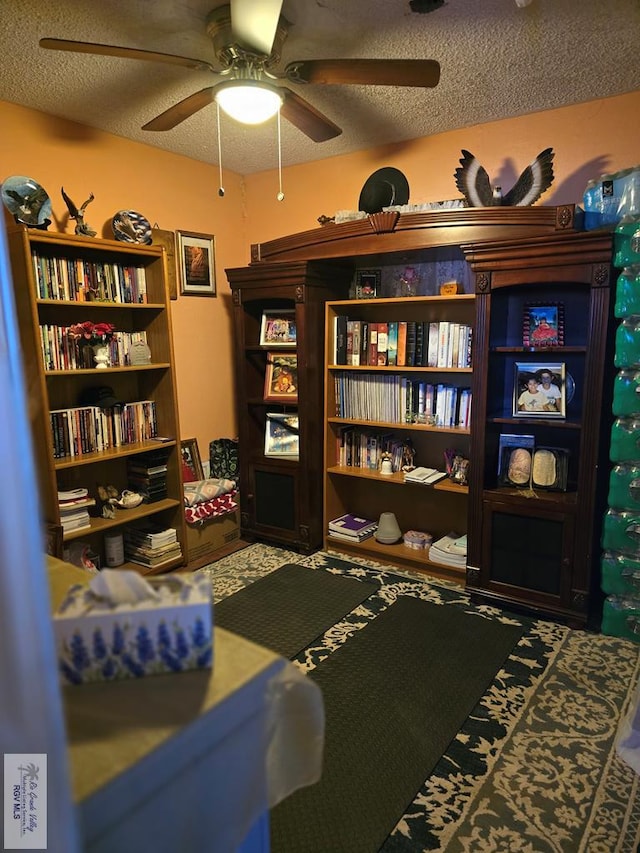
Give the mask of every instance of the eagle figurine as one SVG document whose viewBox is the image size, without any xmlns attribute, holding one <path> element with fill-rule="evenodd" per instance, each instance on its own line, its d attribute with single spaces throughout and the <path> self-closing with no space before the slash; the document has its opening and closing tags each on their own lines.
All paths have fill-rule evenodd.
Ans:
<svg viewBox="0 0 640 853">
<path fill-rule="evenodd" d="M 554 155 L 552 148 L 547 148 L 541 152 L 531 164 L 524 170 L 511 190 L 503 196 L 501 187 L 491 185 L 486 171 L 474 155 L 463 149 L 459 167 L 454 174 L 456 186 L 471 207 L 506 206 L 523 206 L 532 205 L 551 185 L 554 179 L 552 163 Z"/>
</svg>

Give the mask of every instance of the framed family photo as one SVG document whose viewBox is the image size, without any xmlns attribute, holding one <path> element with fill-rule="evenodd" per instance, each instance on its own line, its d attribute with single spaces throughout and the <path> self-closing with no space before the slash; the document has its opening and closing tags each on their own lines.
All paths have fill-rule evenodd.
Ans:
<svg viewBox="0 0 640 853">
<path fill-rule="evenodd" d="M 281 310 L 264 310 L 262 316 L 260 338 L 260 345 L 265 346 L 290 346 L 296 344 L 296 332 L 295 309 L 285 309 Z"/>
<path fill-rule="evenodd" d="M 514 373 L 513 417 L 524 417 L 564 418 L 566 414 L 567 390 L 567 375 L 564 362 L 524 363 L 516 362 Z"/>
<path fill-rule="evenodd" d="M 523 323 L 523 346 L 528 347 L 548 347 L 564 345 L 564 307 L 562 303 L 527 303 L 524 308 Z"/>
<path fill-rule="evenodd" d="M 267 401 L 296 403 L 298 398 L 298 384 L 297 355 L 267 352 L 267 364 L 265 374 L 264 400 Z"/>
<path fill-rule="evenodd" d="M 176 234 L 177 244 L 177 260 L 180 277 L 181 295 L 191 295 L 216 296 L 215 263 L 215 239 L 213 235 L 178 230 Z"/>
</svg>

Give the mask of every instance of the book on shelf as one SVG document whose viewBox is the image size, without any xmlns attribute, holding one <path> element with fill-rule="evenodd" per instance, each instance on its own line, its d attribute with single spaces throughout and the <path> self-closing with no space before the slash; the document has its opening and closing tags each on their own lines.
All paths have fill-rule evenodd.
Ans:
<svg viewBox="0 0 640 853">
<path fill-rule="evenodd" d="M 347 327 L 348 319 L 346 315 L 339 315 L 335 317 L 334 338 L 335 344 L 334 363 L 337 365 L 347 365 Z"/>
<path fill-rule="evenodd" d="M 404 478 L 405 482 L 417 483 L 427 485 L 432 485 L 448 476 L 446 472 L 438 471 L 437 469 L 421 466 L 416 468 L 412 471 L 406 472 Z"/>
<path fill-rule="evenodd" d="M 356 538 L 363 533 L 373 532 L 377 527 L 377 521 L 350 513 L 346 513 L 328 522 L 328 527 L 329 531 L 338 533 Z"/>
<path fill-rule="evenodd" d="M 373 529 L 355 536 L 331 530 L 328 531 L 330 537 L 341 540 L 342 541 L 355 543 L 356 542 L 361 542 L 373 537 L 376 529 Z"/>
<path fill-rule="evenodd" d="M 124 528 L 124 536 L 131 541 L 135 541 L 142 544 L 147 544 L 156 547 L 168 543 L 177 541 L 177 532 L 175 528 L 163 528 L 159 525 L 151 523 L 146 524 L 130 525 Z"/>
<path fill-rule="evenodd" d="M 429 559 L 434 562 L 441 563 L 452 567 L 465 568 L 467 556 L 467 538 L 466 534 L 462 535 L 453 531 L 433 542 L 429 550 Z"/>
</svg>

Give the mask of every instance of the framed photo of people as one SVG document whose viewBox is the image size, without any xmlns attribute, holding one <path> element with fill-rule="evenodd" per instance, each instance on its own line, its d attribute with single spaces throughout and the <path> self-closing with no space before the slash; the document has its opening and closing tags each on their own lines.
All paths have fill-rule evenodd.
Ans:
<svg viewBox="0 0 640 853">
<path fill-rule="evenodd" d="M 523 346 L 532 348 L 564 346 L 564 307 L 562 303 L 526 303 L 524 308 L 523 323 Z"/>
<path fill-rule="evenodd" d="M 567 386 L 567 375 L 564 362 L 543 362 L 539 363 L 527 362 L 516 362 L 514 370 L 513 417 L 566 418 Z"/>
</svg>

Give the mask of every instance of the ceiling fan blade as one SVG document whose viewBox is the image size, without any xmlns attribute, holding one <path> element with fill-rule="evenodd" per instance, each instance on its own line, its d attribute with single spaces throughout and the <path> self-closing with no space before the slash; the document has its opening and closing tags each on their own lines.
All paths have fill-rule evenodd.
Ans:
<svg viewBox="0 0 640 853">
<path fill-rule="evenodd" d="M 231 0 L 230 4 L 232 28 L 234 38 L 242 45 L 268 57 L 271 52 L 282 7 L 284 0 Z"/>
<path fill-rule="evenodd" d="M 322 142 L 337 137 L 342 133 L 342 129 L 317 110 L 309 103 L 294 92 L 283 87 L 278 90 L 283 94 L 284 101 L 280 111 L 282 116 L 315 142 Z"/>
<path fill-rule="evenodd" d="M 218 73 L 214 67 L 207 61 L 158 52 L 102 44 L 52 38 L 42 38 L 39 42 L 41 47 L 49 49 L 98 55 L 111 56 L 120 58 L 162 62 L 166 64 L 171 64 L 198 70 L 207 70 Z"/>
<path fill-rule="evenodd" d="M 434 60 L 396 59 L 331 59 L 329 60 L 306 60 L 289 63 L 285 69 L 285 76 L 290 82 L 299 83 L 350 84 L 365 85 L 379 85 L 425 87 L 434 87 L 438 84 L 440 76 L 440 64 Z"/>
<path fill-rule="evenodd" d="M 203 89 L 189 96 L 171 107 L 143 126 L 142 130 L 157 131 L 165 131 L 170 130 L 212 102 L 214 97 L 213 93 L 216 87 L 212 86 Z"/>
</svg>

